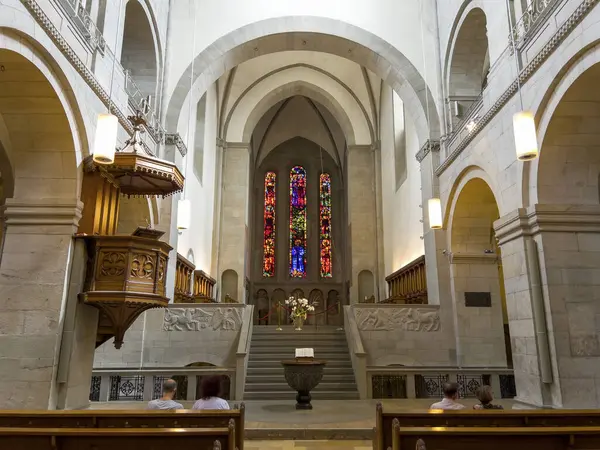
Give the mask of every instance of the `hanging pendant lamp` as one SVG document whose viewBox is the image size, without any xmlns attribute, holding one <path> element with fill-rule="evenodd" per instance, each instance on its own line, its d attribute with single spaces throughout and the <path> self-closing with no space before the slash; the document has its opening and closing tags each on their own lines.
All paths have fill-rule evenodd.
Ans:
<svg viewBox="0 0 600 450">
<path fill-rule="evenodd" d="M 118 119 L 115 115 L 108 113 L 104 114 L 99 114 L 98 117 L 93 149 L 93 161 L 99 164 L 112 164 L 114 160 L 117 142 L 118 123 Z"/>
<path fill-rule="evenodd" d="M 442 214 L 441 202 L 440 198 L 432 198 L 428 200 L 428 208 L 429 224 L 431 229 L 442 229 L 443 225 Z"/>
</svg>

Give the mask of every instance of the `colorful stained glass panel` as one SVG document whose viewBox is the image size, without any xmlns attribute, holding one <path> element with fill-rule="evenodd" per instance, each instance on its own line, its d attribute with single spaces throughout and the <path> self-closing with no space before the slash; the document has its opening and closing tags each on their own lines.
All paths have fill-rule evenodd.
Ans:
<svg viewBox="0 0 600 450">
<path fill-rule="evenodd" d="M 264 193 L 265 191 L 264 202 L 264 232 L 263 255 L 263 277 L 275 277 L 275 248 L 276 226 L 276 214 L 275 210 L 276 202 L 276 174 L 273 172 L 267 172 L 265 176 Z"/>
<path fill-rule="evenodd" d="M 307 223 L 306 194 L 306 172 L 304 168 L 300 166 L 294 166 L 290 173 L 290 275 L 294 278 L 302 278 L 306 277 Z"/>
<path fill-rule="evenodd" d="M 320 273 L 323 278 L 332 278 L 332 242 L 331 219 L 331 179 L 329 174 L 325 173 L 320 175 L 320 234 L 319 238 L 320 244 Z"/>
</svg>

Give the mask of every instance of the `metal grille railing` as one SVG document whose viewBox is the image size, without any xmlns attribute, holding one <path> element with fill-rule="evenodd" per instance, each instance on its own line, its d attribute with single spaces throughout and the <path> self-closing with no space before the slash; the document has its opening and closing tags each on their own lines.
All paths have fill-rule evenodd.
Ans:
<svg viewBox="0 0 600 450">
<path fill-rule="evenodd" d="M 449 378 L 448 374 L 440 374 L 436 375 L 415 375 L 415 382 L 416 398 L 443 398 L 443 389 L 444 383 L 448 382 Z"/>
<path fill-rule="evenodd" d="M 110 376 L 110 388 L 109 401 L 142 401 L 144 398 L 144 386 L 145 376 Z"/>
<path fill-rule="evenodd" d="M 99 401 L 100 399 L 101 377 L 99 376 L 92 376 L 91 380 L 90 391 L 89 400 L 92 401 Z"/>
<path fill-rule="evenodd" d="M 515 24 L 513 32 L 514 33 L 513 38 L 517 46 L 520 46 L 526 39 L 531 32 L 536 28 L 538 24 L 543 22 L 548 15 L 561 0 L 533 0 L 521 17 Z"/>
<path fill-rule="evenodd" d="M 484 375 L 457 374 L 457 380 L 459 388 L 459 396 L 462 398 L 475 398 L 478 390 L 482 385 L 491 385 L 491 376 L 483 374 Z"/>
<path fill-rule="evenodd" d="M 163 385 L 165 381 L 169 379 L 173 379 L 177 384 L 177 388 L 175 398 L 175 400 L 187 400 L 188 386 L 188 377 L 184 375 L 176 375 L 171 377 L 167 376 L 153 376 L 153 388 L 152 399 L 157 399 L 163 396 Z"/>
<path fill-rule="evenodd" d="M 372 398 L 376 399 L 393 398 L 407 398 L 407 390 L 406 383 L 407 377 L 404 375 L 374 375 L 372 378 Z"/>
</svg>

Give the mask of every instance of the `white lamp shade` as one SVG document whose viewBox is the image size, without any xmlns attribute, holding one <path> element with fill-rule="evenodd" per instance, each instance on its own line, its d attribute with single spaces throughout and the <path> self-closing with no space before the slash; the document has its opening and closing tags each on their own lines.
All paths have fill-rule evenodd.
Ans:
<svg viewBox="0 0 600 450">
<path fill-rule="evenodd" d="M 185 199 L 183 200 L 179 200 L 178 204 L 177 219 L 177 228 L 180 230 L 185 230 L 190 228 L 191 222 L 191 204 L 190 200 Z"/>
<path fill-rule="evenodd" d="M 103 164 L 111 164 L 114 162 L 115 150 L 117 142 L 118 122 L 117 117 L 111 114 L 99 114 L 98 119 L 93 150 L 93 159 L 96 163 Z"/>
<path fill-rule="evenodd" d="M 517 159 L 521 161 L 526 161 L 534 159 L 538 156 L 539 149 L 538 148 L 537 139 L 534 116 L 530 111 L 519 111 L 513 117 L 513 126 Z"/>
<path fill-rule="evenodd" d="M 428 200 L 428 204 L 429 224 L 431 229 L 441 229 L 443 225 L 442 216 L 441 200 L 438 198 L 432 198 Z"/>
</svg>

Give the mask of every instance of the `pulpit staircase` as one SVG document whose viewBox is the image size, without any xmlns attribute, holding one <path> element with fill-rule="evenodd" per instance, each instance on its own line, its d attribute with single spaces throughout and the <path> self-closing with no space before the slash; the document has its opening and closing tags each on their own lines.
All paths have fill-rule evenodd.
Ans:
<svg viewBox="0 0 600 450">
<path fill-rule="evenodd" d="M 313 400 L 353 400 L 359 398 L 345 333 L 334 326 L 322 326 L 306 325 L 302 331 L 295 331 L 292 326 L 284 326 L 282 331 L 277 331 L 275 326 L 260 326 L 254 325 L 253 330 L 247 372 L 244 400 L 294 400 L 297 393 L 290 388 L 285 380 L 281 361 L 295 358 L 295 348 L 314 348 L 315 359 L 325 360 L 327 364 L 324 370 L 324 376 L 320 384 L 311 393 Z"/>
</svg>

